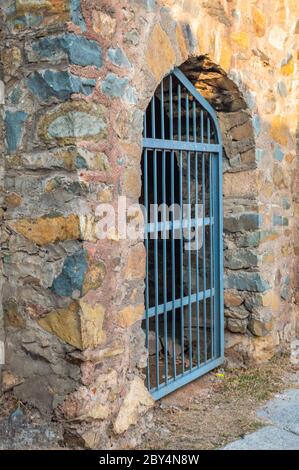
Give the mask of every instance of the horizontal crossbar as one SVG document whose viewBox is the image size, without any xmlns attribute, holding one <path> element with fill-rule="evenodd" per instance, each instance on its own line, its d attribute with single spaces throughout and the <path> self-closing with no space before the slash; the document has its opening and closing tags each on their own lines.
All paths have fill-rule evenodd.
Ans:
<svg viewBox="0 0 299 470">
<path fill-rule="evenodd" d="M 190 297 L 186 296 L 182 298 L 167 302 L 166 304 L 161 304 L 156 307 L 152 307 L 148 309 L 147 313 L 145 313 L 144 318 L 149 318 L 154 316 L 157 314 L 162 314 L 167 311 L 171 311 L 178 308 L 203 300 L 204 298 L 207 299 L 211 297 L 211 291 L 210 289 L 203 292 L 199 292 L 191 295 Z M 214 294 L 214 289 L 212 289 L 212 297 Z"/>
<path fill-rule="evenodd" d="M 196 227 L 209 226 L 212 221 L 213 225 L 213 218 L 205 218 L 203 223 L 203 218 L 197 219 L 193 218 L 189 220 L 187 219 L 182 220 L 169 221 L 156 223 L 151 223 L 147 225 L 147 233 L 153 233 L 174 230 L 179 230 L 182 228 L 192 228 Z"/>
<path fill-rule="evenodd" d="M 216 153 L 221 153 L 221 146 L 218 144 L 211 144 L 192 142 L 188 142 L 173 140 L 167 140 L 148 138 L 143 138 L 143 146 L 144 150 L 148 149 L 167 150 L 178 150 L 195 152 Z"/>
<path fill-rule="evenodd" d="M 165 382 L 157 388 L 149 389 L 154 399 L 157 400 L 179 388 L 193 380 L 194 380 L 205 374 L 215 368 L 221 365 L 224 361 L 224 357 L 220 357 L 215 359 L 212 359 L 200 365 L 195 367 L 190 370 L 186 370 L 185 373 L 177 375 L 175 378 L 169 378 L 166 385 Z"/>
</svg>

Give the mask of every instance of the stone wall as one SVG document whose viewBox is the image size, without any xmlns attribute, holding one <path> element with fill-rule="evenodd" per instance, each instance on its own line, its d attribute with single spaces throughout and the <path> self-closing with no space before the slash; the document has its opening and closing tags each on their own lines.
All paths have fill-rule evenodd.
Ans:
<svg viewBox="0 0 299 470">
<path fill-rule="evenodd" d="M 145 253 L 143 243 L 123 240 L 117 232 L 110 233 L 108 240 L 98 240 L 96 208 L 101 201 L 115 204 L 119 195 L 126 195 L 131 203 L 138 202 L 141 184 L 140 166 L 143 113 L 162 77 L 191 58 L 205 57 L 217 66 L 219 88 L 225 98 L 218 111 L 224 137 L 225 158 L 224 193 L 226 213 L 226 285 L 227 347 L 239 359 L 265 360 L 295 336 L 297 316 L 298 259 L 299 253 L 296 225 L 299 214 L 296 192 L 296 158 L 295 135 L 297 120 L 295 77 L 297 70 L 298 5 L 296 0 L 262 1 L 132 0 L 4 0 L 1 5 L 4 22 L 4 39 L 1 43 L 0 95 L 5 84 L 5 104 L 4 109 L 5 139 L 0 137 L 4 198 L 2 209 L 3 299 L 5 330 L 6 367 L 13 377 L 14 393 L 21 399 L 35 406 L 46 416 L 53 416 L 64 424 L 66 437 L 88 447 L 127 447 L 135 444 L 150 417 L 151 399 L 143 383 L 146 354 L 141 323 L 144 309 L 143 288 Z M 196 60 L 198 89 L 218 109 L 210 75 L 201 62 Z M 228 78 L 222 84 L 219 74 Z"/>
</svg>

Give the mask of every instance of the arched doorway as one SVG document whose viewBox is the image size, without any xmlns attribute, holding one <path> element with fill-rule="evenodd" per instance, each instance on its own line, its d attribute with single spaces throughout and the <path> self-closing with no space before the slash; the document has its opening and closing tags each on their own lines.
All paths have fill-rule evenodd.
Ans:
<svg viewBox="0 0 299 470">
<path fill-rule="evenodd" d="M 141 202 L 145 207 L 146 218 L 145 241 L 146 250 L 145 311 L 144 326 L 146 333 L 146 346 L 148 351 L 147 384 L 154 398 L 158 399 L 223 363 L 223 283 L 222 238 L 222 146 L 220 129 L 214 110 L 179 69 L 175 70 L 164 78 L 158 87 L 148 107 L 144 117 Z"/>
</svg>

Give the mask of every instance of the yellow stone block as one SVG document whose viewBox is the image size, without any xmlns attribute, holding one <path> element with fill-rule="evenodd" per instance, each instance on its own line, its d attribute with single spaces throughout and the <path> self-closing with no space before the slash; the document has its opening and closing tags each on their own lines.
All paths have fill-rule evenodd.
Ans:
<svg viewBox="0 0 299 470">
<path fill-rule="evenodd" d="M 277 17 L 280 23 L 285 23 L 286 19 L 286 9 L 285 0 L 276 0 L 276 11 Z"/>
<path fill-rule="evenodd" d="M 286 76 L 293 75 L 295 70 L 295 66 L 294 59 L 292 56 L 288 62 L 281 67 L 280 72 L 282 75 Z"/>
<path fill-rule="evenodd" d="M 299 217 L 299 203 L 294 203 L 294 215 L 297 217 Z"/>
<path fill-rule="evenodd" d="M 94 348 L 99 344 L 105 340 L 105 334 L 103 331 L 103 324 L 105 311 L 103 306 L 101 304 L 97 304 L 93 307 L 82 300 L 80 302 L 74 301 L 66 308 L 54 310 L 42 318 L 37 321 L 42 328 L 50 333 L 54 334 L 63 341 L 79 349 Z"/>
<path fill-rule="evenodd" d="M 139 377 L 135 377 L 130 384 L 129 389 L 123 401 L 120 409 L 115 421 L 114 426 L 114 430 L 117 434 L 121 434 L 127 430 L 130 426 L 136 424 L 140 416 L 146 413 L 146 411 L 154 405 L 154 401 L 144 384 L 144 381 Z"/>
<path fill-rule="evenodd" d="M 71 215 L 66 217 L 59 216 L 55 217 L 41 217 L 34 219 L 20 219 L 9 223 L 9 225 L 12 229 L 38 245 L 45 245 L 59 241 L 79 239 L 80 235 L 79 218 L 75 215 Z"/>
<path fill-rule="evenodd" d="M 286 123 L 286 118 L 285 118 L 281 116 L 274 116 L 271 123 L 270 128 L 270 134 L 273 139 L 280 144 L 284 146 L 288 145 L 289 131 L 288 127 Z"/>
<path fill-rule="evenodd" d="M 37 322 L 43 329 L 50 333 L 54 334 L 63 341 L 77 348 L 82 349 L 82 341 L 80 328 L 79 307 L 78 302 L 72 302 L 69 306 L 63 309 L 54 310 L 48 314 L 43 318 L 39 319 Z"/>
<path fill-rule="evenodd" d="M 286 153 L 285 160 L 286 162 L 290 164 L 294 161 L 295 155 L 294 155 L 290 153 L 288 153 L 287 155 Z"/>
<path fill-rule="evenodd" d="M 89 261 L 89 264 L 88 269 L 85 275 L 83 286 L 83 295 L 84 295 L 91 290 L 95 290 L 99 288 L 101 286 L 106 274 L 106 268 L 104 263 L 100 261 L 98 262 Z"/>
<path fill-rule="evenodd" d="M 36 10 L 44 10 L 48 11 L 53 14 L 62 13 L 69 10 L 69 0 L 16 0 L 16 13 L 18 14 L 31 13 Z"/>
<path fill-rule="evenodd" d="M 273 264 L 275 260 L 275 257 L 273 253 L 266 253 L 265 255 L 264 253 L 262 260 L 263 258 L 263 263 L 266 264 Z"/>
<path fill-rule="evenodd" d="M 231 40 L 242 48 L 244 49 L 248 48 L 249 44 L 249 40 L 248 33 L 244 31 L 242 32 L 237 32 L 231 33 Z"/>
<path fill-rule="evenodd" d="M 125 270 L 125 278 L 130 280 L 137 279 L 141 279 L 145 277 L 145 268 L 146 256 L 144 244 L 141 243 L 131 248 L 126 265 Z"/>
<path fill-rule="evenodd" d="M 101 34 L 103 37 L 108 38 L 112 38 L 115 33 L 116 27 L 116 19 L 112 17 L 108 14 L 102 11 L 94 10 L 93 9 L 92 16 L 92 20 L 93 28 L 95 32 Z"/>
<path fill-rule="evenodd" d="M 158 81 L 171 70 L 175 63 L 176 57 L 169 38 L 166 33 L 161 27 L 158 23 L 154 28 L 150 36 L 148 45 L 146 53 L 146 59 L 149 70 L 151 71 Z"/>
<path fill-rule="evenodd" d="M 81 326 L 82 348 L 94 348 L 105 341 L 106 337 L 105 333 L 103 330 L 103 325 L 105 313 L 105 308 L 99 303 L 97 303 L 93 306 L 82 299 L 79 302 L 81 308 L 80 317 Z"/>
<path fill-rule="evenodd" d="M 139 304 L 135 305 L 131 305 L 124 308 L 119 312 L 117 321 L 118 325 L 125 328 L 130 326 L 142 319 L 144 312 L 144 305 L 142 304 Z"/>
<path fill-rule="evenodd" d="M 264 307 L 269 307 L 275 312 L 279 311 L 280 307 L 280 296 L 274 291 L 269 291 L 265 294 L 264 294 L 262 302 Z"/>
<path fill-rule="evenodd" d="M 224 302 L 225 306 L 229 307 L 234 306 L 232 307 L 237 307 L 241 305 L 243 301 L 242 297 L 237 293 L 231 291 L 225 290 L 224 293 Z"/>
<path fill-rule="evenodd" d="M 254 5 L 252 8 L 252 15 L 253 25 L 255 32 L 258 37 L 263 37 L 266 31 L 266 17 L 258 7 L 257 9 Z"/>
<path fill-rule="evenodd" d="M 222 45 L 221 48 L 220 60 L 219 62 L 221 67 L 226 71 L 230 70 L 232 55 L 231 47 L 227 39 L 223 39 Z"/>
<path fill-rule="evenodd" d="M 140 196 L 141 188 L 141 182 L 140 171 L 133 167 L 131 168 L 127 168 L 124 173 L 124 191 L 126 196 L 134 198 L 138 198 Z"/>
</svg>

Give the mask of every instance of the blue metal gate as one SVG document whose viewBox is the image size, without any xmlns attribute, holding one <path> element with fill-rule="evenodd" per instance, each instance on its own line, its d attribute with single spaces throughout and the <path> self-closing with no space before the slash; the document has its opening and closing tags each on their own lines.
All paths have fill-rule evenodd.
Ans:
<svg viewBox="0 0 299 470">
<path fill-rule="evenodd" d="M 164 78 L 152 98 L 144 117 L 143 156 L 142 160 L 143 186 L 141 201 L 145 207 L 146 220 L 145 235 L 146 254 L 145 311 L 144 324 L 148 354 L 147 385 L 154 398 L 158 399 L 220 365 L 223 361 L 224 337 L 223 314 L 222 194 L 222 150 L 221 135 L 216 115 L 209 103 L 201 96 L 193 85 L 179 69 L 175 69 L 170 75 Z"/>
</svg>

